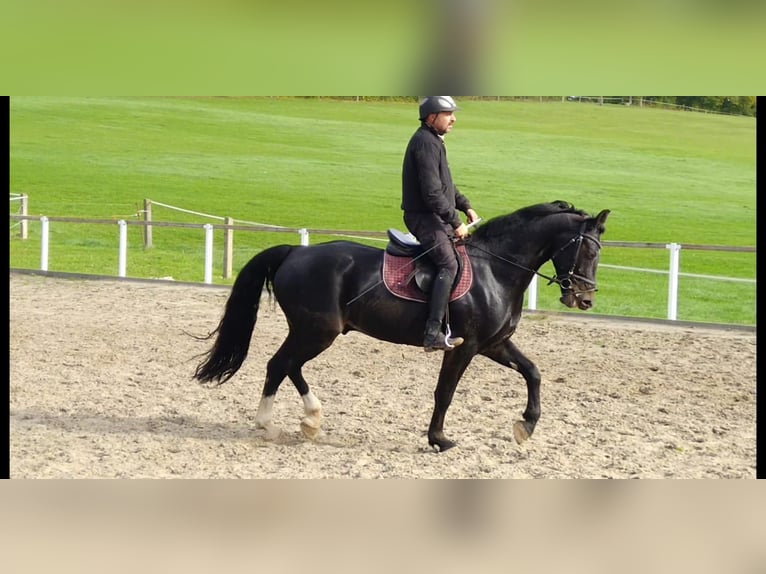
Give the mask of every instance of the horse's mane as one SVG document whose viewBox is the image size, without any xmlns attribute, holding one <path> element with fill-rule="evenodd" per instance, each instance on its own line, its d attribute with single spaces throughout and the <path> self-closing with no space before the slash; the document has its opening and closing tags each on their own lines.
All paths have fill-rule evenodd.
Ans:
<svg viewBox="0 0 766 574">
<path fill-rule="evenodd" d="M 490 241 L 494 238 L 506 237 L 510 234 L 517 234 L 533 225 L 537 224 L 543 219 L 550 215 L 559 214 L 574 214 L 589 217 L 585 211 L 578 209 L 569 202 L 557 200 L 552 202 L 536 204 L 519 209 L 512 213 L 495 217 L 482 224 L 477 230 L 473 232 L 472 237 L 479 239 Z"/>
</svg>

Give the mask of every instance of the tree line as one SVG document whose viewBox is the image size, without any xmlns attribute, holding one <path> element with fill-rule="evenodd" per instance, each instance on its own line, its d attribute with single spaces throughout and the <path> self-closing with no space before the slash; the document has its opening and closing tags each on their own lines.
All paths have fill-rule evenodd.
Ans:
<svg viewBox="0 0 766 574">
<path fill-rule="evenodd" d="M 455 96 L 459 98 L 473 100 L 486 100 L 509 101 L 513 100 L 536 101 L 567 101 L 590 102 L 599 104 L 636 105 L 642 107 L 662 107 L 690 111 L 697 111 L 757 117 L 757 96 Z M 347 99 L 371 101 L 417 101 L 420 96 L 305 96 L 332 99 Z"/>
<path fill-rule="evenodd" d="M 754 117 L 757 115 L 757 105 L 756 96 L 594 96 L 587 96 L 591 100 L 596 100 L 600 103 L 614 103 L 628 105 L 655 106 L 668 107 L 686 110 L 711 112 L 734 115 L 742 115 Z"/>
</svg>

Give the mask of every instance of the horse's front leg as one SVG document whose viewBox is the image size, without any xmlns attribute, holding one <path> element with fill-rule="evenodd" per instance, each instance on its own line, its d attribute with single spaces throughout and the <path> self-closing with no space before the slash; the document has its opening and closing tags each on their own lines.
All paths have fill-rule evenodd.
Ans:
<svg viewBox="0 0 766 574">
<path fill-rule="evenodd" d="M 528 391 L 527 406 L 523 414 L 524 420 L 515 422 L 513 427 L 514 439 L 520 444 L 527 440 L 532 434 L 539 419 L 541 411 L 540 404 L 540 387 L 541 377 L 538 369 L 518 348 L 512 341 L 508 338 L 482 352 L 483 355 L 502 365 L 517 371 L 523 376 L 526 382 Z"/>
<path fill-rule="evenodd" d="M 435 405 L 428 431 L 428 444 L 442 452 L 456 446 L 454 442 L 446 438 L 443 429 L 446 412 L 450 405 L 457 385 L 474 356 L 465 346 L 444 353 L 437 386 L 434 393 Z"/>
</svg>

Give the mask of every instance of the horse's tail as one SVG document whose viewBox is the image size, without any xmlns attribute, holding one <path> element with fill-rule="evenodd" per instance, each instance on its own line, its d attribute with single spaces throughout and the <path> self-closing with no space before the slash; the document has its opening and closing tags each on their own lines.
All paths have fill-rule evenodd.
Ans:
<svg viewBox="0 0 766 574">
<path fill-rule="evenodd" d="M 204 383 L 216 380 L 220 385 L 230 379 L 239 369 L 247 356 L 264 286 L 271 296 L 271 287 L 277 270 L 293 249 L 292 245 L 280 245 L 264 250 L 252 258 L 240 271 L 234 283 L 227 301 L 224 314 L 217 327 L 207 338 L 217 335 L 214 345 L 204 356 L 204 360 L 198 365 L 194 374 L 194 378 Z"/>
</svg>

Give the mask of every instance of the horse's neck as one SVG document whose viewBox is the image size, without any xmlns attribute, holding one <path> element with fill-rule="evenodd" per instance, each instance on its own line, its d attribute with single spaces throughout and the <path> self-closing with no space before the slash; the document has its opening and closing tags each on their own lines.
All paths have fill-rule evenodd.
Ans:
<svg viewBox="0 0 766 574">
<path fill-rule="evenodd" d="M 524 266 L 533 270 L 537 270 L 550 256 L 552 252 L 551 241 L 547 235 L 538 231 L 537 233 L 517 234 L 511 241 L 507 248 L 509 254 Z"/>
<path fill-rule="evenodd" d="M 571 225 L 571 221 L 561 218 L 559 224 L 551 223 L 544 228 L 540 226 L 532 226 L 520 229 L 507 237 L 496 249 L 503 254 L 528 270 L 535 271 L 553 256 L 557 247 L 556 238 L 568 232 Z"/>
</svg>

